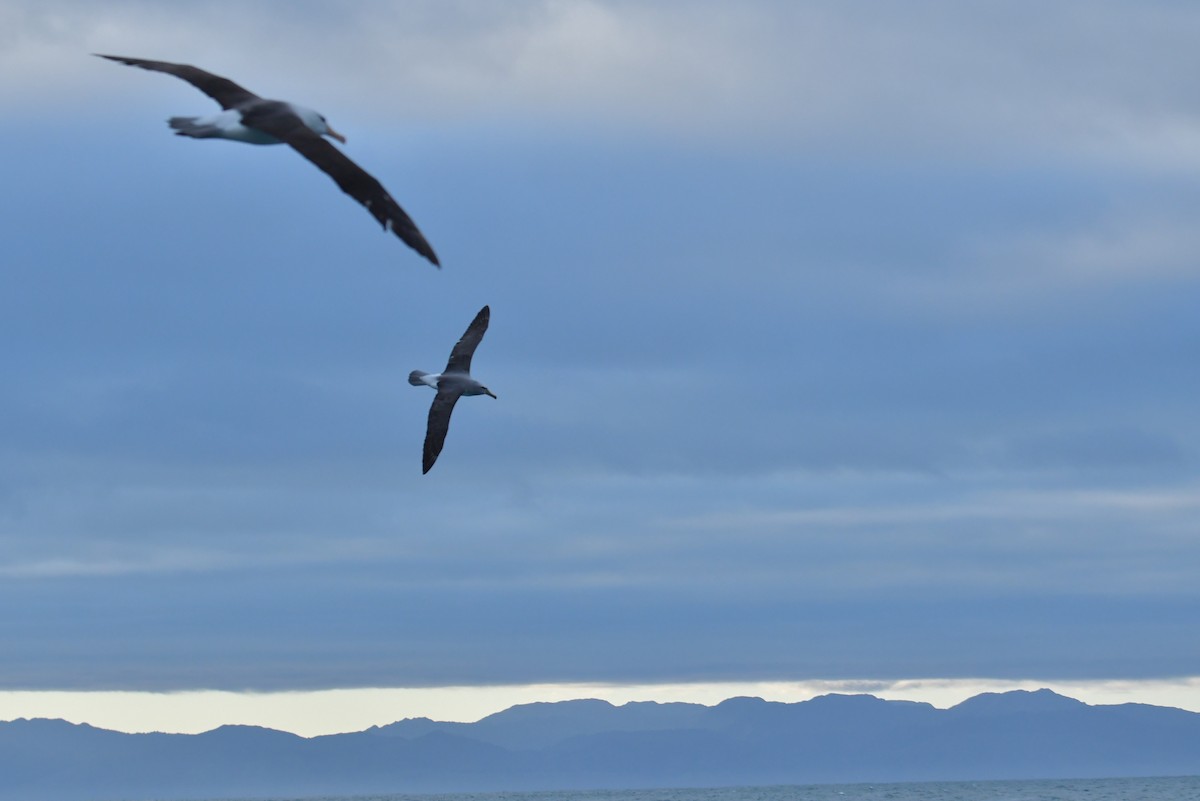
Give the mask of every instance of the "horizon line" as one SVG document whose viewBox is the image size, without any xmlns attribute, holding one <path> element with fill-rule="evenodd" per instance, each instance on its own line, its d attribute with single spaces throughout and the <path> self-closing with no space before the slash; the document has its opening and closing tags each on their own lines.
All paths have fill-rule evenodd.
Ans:
<svg viewBox="0 0 1200 801">
<path fill-rule="evenodd" d="M 1200 713 L 1200 676 L 1148 679 L 1081 679 L 1059 680 L 970 678 L 854 679 L 648 683 L 554 683 L 428 687 L 378 687 L 259 691 L 199 690 L 153 691 L 125 690 L 0 690 L 0 721 L 27 719 L 59 719 L 120 732 L 197 734 L 227 725 L 258 726 L 308 737 L 360 731 L 410 718 L 429 718 L 436 721 L 471 723 L 514 706 L 531 703 L 597 699 L 619 706 L 639 701 L 696 703 L 711 706 L 733 697 L 757 697 L 767 701 L 795 703 L 832 693 L 869 694 L 884 700 L 925 702 L 943 710 L 982 693 L 1046 689 L 1091 705 L 1142 703 Z"/>
</svg>

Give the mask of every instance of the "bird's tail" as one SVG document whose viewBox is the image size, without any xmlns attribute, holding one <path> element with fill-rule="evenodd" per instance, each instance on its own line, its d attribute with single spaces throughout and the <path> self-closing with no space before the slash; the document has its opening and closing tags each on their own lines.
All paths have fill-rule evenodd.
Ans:
<svg viewBox="0 0 1200 801">
<path fill-rule="evenodd" d="M 214 138 L 220 136 L 220 129 L 215 125 L 197 123 L 197 117 L 173 117 L 168 120 L 169 126 L 175 131 L 177 135 L 195 138 Z"/>
<path fill-rule="evenodd" d="M 415 370 L 410 373 L 408 380 L 411 385 L 416 386 L 423 386 L 424 382 L 420 379 L 429 374 L 419 370 Z"/>
</svg>

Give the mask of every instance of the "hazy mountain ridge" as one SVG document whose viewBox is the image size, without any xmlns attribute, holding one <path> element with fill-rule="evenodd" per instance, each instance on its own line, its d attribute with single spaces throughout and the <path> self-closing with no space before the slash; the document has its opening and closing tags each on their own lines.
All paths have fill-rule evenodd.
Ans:
<svg viewBox="0 0 1200 801">
<path fill-rule="evenodd" d="M 594 700 L 519 705 L 469 724 L 410 719 L 360 732 L 309 738 L 257 727 L 225 726 L 197 735 L 119 733 L 61 721 L 21 720 L 0 724 L 0 799 L 160 799 L 375 793 L 725 785 L 906 780 L 1023 778 L 1200 774 L 1200 713 L 1136 704 L 1093 706 L 1046 691 L 978 695 L 946 711 L 924 703 L 885 701 L 866 695 L 831 695 L 791 704 L 736 697 L 717 705 L 636 703 L 617 706 Z"/>
</svg>

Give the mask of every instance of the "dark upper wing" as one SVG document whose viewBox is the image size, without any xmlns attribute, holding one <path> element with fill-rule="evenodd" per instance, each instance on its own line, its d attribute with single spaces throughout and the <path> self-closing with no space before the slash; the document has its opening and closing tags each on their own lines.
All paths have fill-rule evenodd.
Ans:
<svg viewBox="0 0 1200 801">
<path fill-rule="evenodd" d="M 460 396 L 459 392 L 446 392 L 439 390 L 429 410 L 426 436 L 424 441 L 423 454 L 423 475 L 429 471 L 438 457 L 443 447 L 448 430 L 451 414 L 455 404 Z"/>
<path fill-rule="evenodd" d="M 253 107 L 243 114 L 243 123 L 276 137 L 290 146 L 331 177 L 343 191 L 365 206 L 375 219 L 436 266 L 440 264 L 435 252 L 412 220 L 377 180 L 327 141 L 307 127 L 299 117 L 287 110 L 286 104 L 264 103 Z"/>
<path fill-rule="evenodd" d="M 484 306 L 478 313 L 453 349 L 444 372 L 458 372 L 469 373 L 473 354 L 487 330 L 490 318 L 490 306 Z"/>
<path fill-rule="evenodd" d="M 219 103 L 223 109 L 229 109 L 248 101 L 258 99 L 257 95 L 229 80 L 189 65 L 99 54 L 94 55 L 128 65 L 169 74 L 185 80 Z"/>
</svg>

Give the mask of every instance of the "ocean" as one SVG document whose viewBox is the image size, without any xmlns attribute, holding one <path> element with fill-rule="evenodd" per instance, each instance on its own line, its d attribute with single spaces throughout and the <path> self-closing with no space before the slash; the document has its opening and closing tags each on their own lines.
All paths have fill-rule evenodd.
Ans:
<svg viewBox="0 0 1200 801">
<path fill-rule="evenodd" d="M 293 797 L 274 799 L 270 801 L 1200 801 L 1200 776 L 1182 777 L 1058 780 L 1031 780 L 932 782 L 680 789 L 480 793 L 425 795 L 346 796 L 301 799 Z"/>
</svg>

